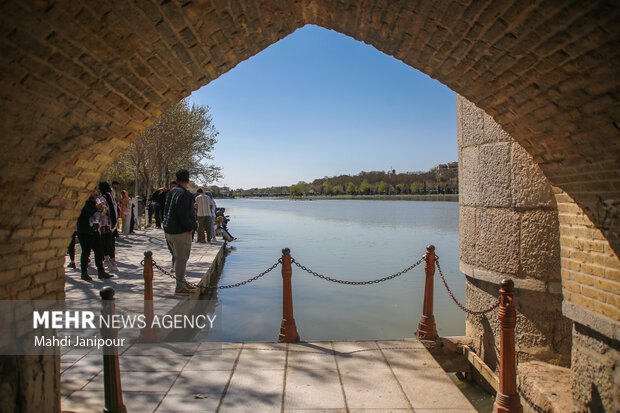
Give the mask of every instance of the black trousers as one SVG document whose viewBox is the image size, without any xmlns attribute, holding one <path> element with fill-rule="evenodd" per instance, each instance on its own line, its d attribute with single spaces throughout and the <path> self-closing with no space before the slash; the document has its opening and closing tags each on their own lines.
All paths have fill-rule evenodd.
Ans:
<svg viewBox="0 0 620 413">
<path fill-rule="evenodd" d="M 76 230 L 72 235 L 70 244 L 69 244 L 68 249 L 68 253 L 71 262 L 75 262 L 75 245 L 78 234 Z"/>
<path fill-rule="evenodd" d="M 155 216 L 156 227 L 160 228 L 162 224 L 163 218 L 163 208 L 158 205 L 157 204 L 154 208 L 154 212 Z"/>
<path fill-rule="evenodd" d="M 80 267 L 81 265 L 81 272 L 83 273 L 87 272 L 89 258 L 91 250 L 93 251 L 95 257 L 95 261 L 97 269 L 103 269 L 103 254 L 101 238 L 99 233 L 94 231 L 89 233 L 84 233 L 78 232 L 78 238 L 82 249 Z"/>
<path fill-rule="evenodd" d="M 110 257 L 111 259 L 115 259 L 115 240 L 113 232 L 102 232 L 100 237 L 103 251 L 103 254 Z"/>
</svg>

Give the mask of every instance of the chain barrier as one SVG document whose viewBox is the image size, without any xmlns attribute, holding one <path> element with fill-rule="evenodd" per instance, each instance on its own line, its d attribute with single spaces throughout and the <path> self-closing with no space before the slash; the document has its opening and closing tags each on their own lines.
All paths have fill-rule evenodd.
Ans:
<svg viewBox="0 0 620 413">
<path fill-rule="evenodd" d="M 277 267 L 281 263 L 281 259 L 280 259 L 270 267 L 256 276 L 244 281 L 229 285 L 217 286 L 213 285 L 201 286 L 201 285 L 185 281 L 185 285 L 190 288 L 197 288 L 204 289 L 202 288 L 213 289 L 223 289 L 232 288 L 244 285 L 254 281 L 262 277 Z M 176 281 L 176 277 L 168 271 L 162 267 L 158 265 L 154 259 L 152 259 L 152 265 L 163 273 Z M 142 260 L 140 264 L 144 267 L 144 260 Z"/>
<path fill-rule="evenodd" d="M 374 280 L 366 281 L 352 281 L 335 279 L 318 273 L 311 270 L 297 262 L 291 257 L 291 262 L 299 268 L 308 273 L 314 276 L 331 282 L 343 284 L 348 285 L 363 285 L 374 284 L 389 280 L 404 274 L 417 266 L 424 261 L 424 257 L 423 257 L 415 263 L 408 267 L 396 273 L 389 276 Z"/>
<path fill-rule="evenodd" d="M 207 288 L 216 289 L 222 289 L 233 288 L 241 286 L 252 282 L 262 277 L 274 269 L 281 263 L 281 259 L 277 261 L 270 267 L 264 271 L 257 275 L 244 281 L 233 284 L 220 286 L 215 286 L 211 285 L 207 286 Z"/>
<path fill-rule="evenodd" d="M 448 286 L 443 273 L 440 266 L 439 262 L 439 258 L 440 257 L 436 256 L 436 265 L 444 285 L 448 292 L 450 296 L 457 306 L 463 311 L 470 314 L 475 315 L 481 315 L 489 312 L 497 308 L 500 304 L 500 296 L 497 300 L 493 305 L 488 308 L 484 310 L 475 311 L 467 308 L 458 301 Z"/>
<path fill-rule="evenodd" d="M 177 281 L 177 278 L 172 274 L 166 270 L 162 267 L 158 265 L 154 259 L 152 259 L 152 263 L 153 267 L 158 269 L 159 270 L 164 274 Z M 199 285 L 199 284 L 192 283 L 186 280 L 185 279 L 184 285 L 185 283 L 186 287 L 194 289 L 195 288 L 203 288 L 205 287 Z"/>
</svg>

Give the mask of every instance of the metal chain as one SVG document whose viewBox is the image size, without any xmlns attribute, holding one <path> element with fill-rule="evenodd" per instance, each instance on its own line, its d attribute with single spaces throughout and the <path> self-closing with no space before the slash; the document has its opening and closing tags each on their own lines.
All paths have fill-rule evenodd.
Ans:
<svg viewBox="0 0 620 413">
<path fill-rule="evenodd" d="M 424 257 L 412 265 L 396 273 L 389 276 L 374 280 L 366 281 L 351 281 L 335 279 L 318 273 L 311 270 L 297 262 L 291 257 L 291 262 L 304 271 L 312 275 L 322 279 L 336 283 L 344 284 L 349 285 L 363 285 L 374 284 L 389 280 L 404 274 L 417 266 L 424 261 Z"/>
<path fill-rule="evenodd" d="M 157 264 L 155 260 L 152 260 L 152 265 L 163 273 L 176 281 L 178 281 L 176 277 L 166 270 Z M 187 287 L 192 288 L 205 288 L 198 284 L 192 283 L 186 280 L 185 279 L 184 283 Z"/>
<path fill-rule="evenodd" d="M 207 288 L 218 289 L 224 289 L 238 287 L 252 282 L 262 277 L 274 269 L 281 263 L 281 259 L 280 259 L 270 267 L 264 271 L 257 275 L 251 278 L 244 281 L 233 284 L 220 286 L 215 286 L 211 285 L 207 286 Z"/>
<path fill-rule="evenodd" d="M 204 286 L 186 281 L 185 282 L 186 285 L 191 288 L 200 288 L 219 289 L 223 289 L 232 288 L 244 285 L 254 281 L 262 277 L 277 267 L 281 263 L 281 259 L 280 259 L 270 267 L 256 276 L 244 281 L 229 285 L 220 286 L 216 286 L 212 285 Z M 177 280 L 175 276 L 157 264 L 153 258 L 152 260 L 152 265 L 166 275 L 175 280 Z M 144 260 L 142 260 L 140 265 L 144 266 Z"/>
<path fill-rule="evenodd" d="M 474 315 L 479 315 L 487 313 L 497 308 L 500 304 L 500 297 L 498 297 L 497 302 L 490 307 L 484 310 L 476 311 L 469 309 L 464 306 L 457 300 L 452 292 L 448 286 L 440 266 L 439 261 L 439 257 L 436 256 L 436 265 L 444 285 L 452 299 L 459 308 L 465 312 Z"/>
</svg>

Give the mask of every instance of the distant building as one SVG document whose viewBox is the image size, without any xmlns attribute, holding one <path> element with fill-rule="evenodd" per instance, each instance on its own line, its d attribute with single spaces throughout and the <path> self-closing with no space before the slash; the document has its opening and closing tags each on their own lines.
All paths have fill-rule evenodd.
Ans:
<svg viewBox="0 0 620 413">
<path fill-rule="evenodd" d="M 443 164 L 438 164 L 434 165 L 434 170 L 443 170 L 458 169 L 458 162 L 449 162 L 451 163 Z"/>
</svg>

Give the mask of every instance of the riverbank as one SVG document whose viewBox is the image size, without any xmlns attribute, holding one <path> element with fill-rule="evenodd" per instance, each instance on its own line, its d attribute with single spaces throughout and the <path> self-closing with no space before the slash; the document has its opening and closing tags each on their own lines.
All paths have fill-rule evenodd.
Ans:
<svg viewBox="0 0 620 413">
<path fill-rule="evenodd" d="M 340 195 L 328 196 L 318 195 L 290 197 L 286 196 L 254 196 L 240 197 L 237 199 L 281 199 L 304 200 L 377 200 L 400 201 L 424 201 L 447 202 L 459 202 L 459 194 L 417 194 L 413 195 L 407 194 L 402 195 Z"/>
</svg>

